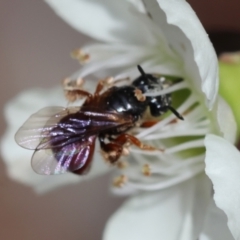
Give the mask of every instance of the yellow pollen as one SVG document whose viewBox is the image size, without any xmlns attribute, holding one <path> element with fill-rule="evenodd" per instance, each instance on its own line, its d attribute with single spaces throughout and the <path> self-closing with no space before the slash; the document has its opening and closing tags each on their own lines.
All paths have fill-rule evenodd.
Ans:
<svg viewBox="0 0 240 240">
<path fill-rule="evenodd" d="M 90 55 L 86 53 L 82 50 L 79 48 L 80 49 L 76 49 L 71 52 L 71 56 L 73 59 L 77 59 L 81 65 L 82 64 L 87 63 L 90 59 Z"/>
<path fill-rule="evenodd" d="M 151 174 L 151 169 L 149 164 L 144 164 L 143 168 L 142 169 L 142 173 L 146 176 L 150 176 Z"/>
<path fill-rule="evenodd" d="M 124 147 L 122 153 L 123 156 L 128 156 L 129 154 L 129 148 L 128 147 Z"/>
<path fill-rule="evenodd" d="M 117 152 L 115 151 L 111 151 L 111 153 L 110 151 L 108 155 L 111 157 L 116 157 L 117 156 Z"/>
<path fill-rule="evenodd" d="M 84 84 L 84 80 L 82 78 L 78 78 L 75 82 L 76 82 L 76 86 L 79 87 L 80 87 Z"/>
<path fill-rule="evenodd" d="M 108 84 L 112 84 L 114 82 L 114 78 L 112 77 L 108 77 L 105 79 L 107 85 Z"/>
<path fill-rule="evenodd" d="M 117 163 L 117 167 L 120 169 L 126 169 L 128 167 L 128 163 L 125 161 L 118 161 Z"/>
<path fill-rule="evenodd" d="M 63 79 L 62 83 L 63 87 L 65 87 L 69 85 L 71 81 L 71 79 L 70 78 L 66 78 L 64 79 Z"/>
<path fill-rule="evenodd" d="M 135 89 L 134 94 L 135 92 L 135 96 L 138 100 L 139 101 L 143 102 L 144 101 L 146 100 L 146 96 L 144 95 L 143 94 L 141 90 L 139 89 Z"/>
<path fill-rule="evenodd" d="M 72 80 L 69 78 L 65 78 L 62 82 L 62 83 L 64 90 L 69 91 L 71 91 L 81 89 L 82 85 L 84 84 L 84 80 L 81 78 L 75 79 L 77 80 Z"/>
<path fill-rule="evenodd" d="M 128 180 L 127 176 L 123 175 L 121 175 L 117 177 L 113 180 L 113 185 L 116 187 L 120 188 L 124 186 L 124 185 Z"/>
<path fill-rule="evenodd" d="M 140 149 L 147 150 L 151 150 L 149 151 L 153 150 L 151 151 L 157 150 L 159 150 L 154 147 L 149 145 L 147 145 L 142 143 L 140 147 L 142 148 Z"/>
<path fill-rule="evenodd" d="M 105 86 L 109 87 L 113 84 L 114 80 L 114 78 L 112 77 L 109 77 L 102 79 L 99 81 L 102 86 Z"/>
<path fill-rule="evenodd" d="M 111 165 L 115 164 L 115 162 L 111 162 L 111 158 L 116 158 L 117 154 L 117 153 L 118 152 L 114 151 L 109 152 L 101 151 L 101 153 L 103 157 L 103 158 L 105 161 L 107 163 Z"/>
</svg>

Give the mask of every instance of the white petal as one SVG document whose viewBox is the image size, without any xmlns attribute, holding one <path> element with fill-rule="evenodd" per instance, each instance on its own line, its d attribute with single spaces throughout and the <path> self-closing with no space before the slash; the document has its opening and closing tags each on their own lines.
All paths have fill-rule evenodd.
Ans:
<svg viewBox="0 0 240 240">
<path fill-rule="evenodd" d="M 133 9 L 134 5 L 126 1 L 98 0 L 45 0 L 55 11 L 58 15 L 64 19 L 67 23 L 77 30 L 85 34 L 98 40 L 110 42 L 122 42 L 143 43 L 146 35 L 144 33 L 145 29 L 141 27 L 137 27 L 138 25 L 138 20 L 131 12 L 131 6 Z"/>
<path fill-rule="evenodd" d="M 205 139 L 206 153 L 206 172 L 210 179 L 212 180 L 215 192 L 214 197 L 217 206 L 225 212 L 228 218 L 228 226 L 235 239 L 240 240 L 240 181 L 240 154 L 238 150 L 230 143 L 224 139 L 220 137 L 213 135 L 207 135 Z"/>
<path fill-rule="evenodd" d="M 208 101 L 209 108 L 211 108 L 217 95 L 218 87 L 218 62 L 212 45 L 206 33 L 193 10 L 185 0 L 144 0 L 147 10 L 164 33 L 170 45 L 181 57 L 184 61 L 184 65 L 186 74 L 186 77 L 193 81 L 193 83 L 197 89 L 202 89 Z"/>
<path fill-rule="evenodd" d="M 208 211 L 206 220 L 204 226 L 205 224 L 204 229 L 201 235 L 200 236 L 199 240 L 234 240 L 232 235 L 229 230 L 227 226 L 227 218 L 223 211 L 216 207 L 216 206 L 213 200 Z"/>
<path fill-rule="evenodd" d="M 203 224 L 204 216 L 206 212 L 208 204 L 210 200 L 211 190 L 210 183 L 205 174 L 203 174 L 191 180 L 168 189 L 156 192 L 144 193 L 136 195 L 130 199 L 112 216 L 107 224 L 104 234 L 104 240 L 147 240 L 157 240 L 161 239 L 166 240 L 190 240 L 197 239 L 200 233 Z"/>
<path fill-rule="evenodd" d="M 42 108 L 48 106 L 66 106 L 66 101 L 63 96 L 64 94 L 60 88 L 48 89 L 50 90 L 36 89 L 24 92 L 19 95 L 5 106 L 5 111 L 4 111 L 8 127 L 1 141 L 1 153 L 7 167 L 7 170 L 9 177 L 16 181 L 20 182 L 29 186 L 33 187 L 36 192 L 41 193 L 60 186 L 66 185 L 71 183 L 75 183 L 93 176 L 106 172 L 109 168 L 100 157 L 96 157 L 91 170 L 89 174 L 83 177 L 78 176 L 70 173 L 58 176 L 41 176 L 35 173 L 31 168 L 31 164 L 30 162 L 33 151 L 24 149 L 17 145 L 14 140 L 14 135 L 23 122 L 33 113 Z"/>
<path fill-rule="evenodd" d="M 216 116 L 219 128 L 221 133 L 224 138 L 232 143 L 235 143 L 236 139 L 237 129 L 237 125 L 232 111 L 230 107 L 224 99 L 219 96 L 218 99 L 216 106 L 217 105 L 216 109 L 214 109 L 215 111 Z"/>
<path fill-rule="evenodd" d="M 137 9 L 141 12 L 146 13 L 145 7 L 142 1 L 140 0 L 126 0 L 128 1 L 135 5 Z"/>
</svg>

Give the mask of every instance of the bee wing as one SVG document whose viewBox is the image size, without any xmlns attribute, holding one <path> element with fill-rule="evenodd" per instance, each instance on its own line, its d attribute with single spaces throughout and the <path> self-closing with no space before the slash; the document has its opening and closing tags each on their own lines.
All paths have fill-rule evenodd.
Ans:
<svg viewBox="0 0 240 240">
<path fill-rule="evenodd" d="M 48 149 L 62 147 L 66 145 L 74 143 L 82 139 L 86 139 L 90 136 L 97 135 L 102 131 L 132 122 L 129 116 L 125 116 L 117 113 L 107 112 L 99 109 L 91 108 L 86 108 L 72 107 L 67 108 L 57 107 L 48 107 L 40 110 L 29 118 L 18 131 L 15 136 L 15 140 L 21 147 L 33 150 Z"/>
<path fill-rule="evenodd" d="M 79 111 L 79 107 L 64 108 L 62 107 L 46 107 L 33 114 L 29 118 L 22 126 L 15 135 L 15 141 L 22 147 L 28 149 L 34 150 L 38 148 L 47 148 L 53 145 L 49 142 L 53 142 L 57 140 L 60 141 L 66 138 L 67 136 L 63 136 L 63 132 L 61 128 L 58 127 L 61 119 L 67 115 L 75 112 Z"/>
<path fill-rule="evenodd" d="M 61 174 L 67 171 L 74 172 L 78 174 L 82 174 L 86 173 L 89 169 L 91 164 L 92 157 L 94 152 L 96 136 L 90 136 L 88 139 L 80 140 L 76 142 L 66 145 L 62 147 L 49 149 L 39 149 L 35 150 L 34 155 L 33 153 L 31 164 L 32 162 L 32 167 L 35 172 L 39 174 L 46 175 Z"/>
</svg>

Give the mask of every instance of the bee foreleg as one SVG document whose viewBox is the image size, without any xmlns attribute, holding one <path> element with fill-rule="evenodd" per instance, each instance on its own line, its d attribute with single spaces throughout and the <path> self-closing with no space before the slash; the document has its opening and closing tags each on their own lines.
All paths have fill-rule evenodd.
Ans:
<svg viewBox="0 0 240 240">
<path fill-rule="evenodd" d="M 126 81 L 130 81 L 130 78 L 126 78 L 128 77 L 124 78 L 115 80 L 114 79 L 113 77 L 108 77 L 99 81 L 94 94 L 96 95 L 100 94 L 100 92 L 105 88 L 103 87 L 108 87 L 108 88 L 113 86 L 114 85 L 119 83 L 120 82 Z"/>
<path fill-rule="evenodd" d="M 104 88 L 106 86 L 111 86 L 111 85 L 113 81 L 113 77 L 107 77 L 107 78 L 100 80 L 97 85 L 95 91 L 94 95 L 96 95 L 100 94 L 100 93 Z"/>
<path fill-rule="evenodd" d="M 153 126 L 159 122 L 160 121 L 154 120 L 148 120 L 150 121 L 145 121 L 140 124 L 140 127 L 143 128 L 148 128 Z"/>
</svg>

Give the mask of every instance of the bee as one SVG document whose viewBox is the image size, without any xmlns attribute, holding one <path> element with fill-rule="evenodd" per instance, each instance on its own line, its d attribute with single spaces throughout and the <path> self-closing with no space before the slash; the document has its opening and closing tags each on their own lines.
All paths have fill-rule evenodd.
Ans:
<svg viewBox="0 0 240 240">
<path fill-rule="evenodd" d="M 92 161 L 96 139 L 98 138 L 103 155 L 108 162 L 114 165 L 123 154 L 124 148 L 127 144 L 131 144 L 141 149 L 150 150 L 155 150 L 152 146 L 145 145 L 139 139 L 128 133 L 142 118 L 148 107 L 152 116 L 157 117 L 170 110 L 178 119 L 184 119 L 171 105 L 171 94 L 165 94 L 157 96 L 145 96 L 144 93 L 160 89 L 166 88 L 173 84 L 166 76 L 162 75 L 146 74 L 142 68 L 138 66 L 141 75 L 129 85 L 118 86 L 109 84 L 106 80 L 98 81 L 94 95 L 84 90 L 77 85 L 66 88 L 68 96 L 73 101 L 80 97 L 87 97 L 81 107 L 47 107 L 40 110 L 31 116 L 16 133 L 15 138 L 16 142 L 23 148 L 34 150 L 31 162 L 33 170 L 37 173 L 45 175 L 60 174 L 67 172 L 71 172 L 80 175 L 85 174 L 89 171 Z M 153 124 L 146 122 L 142 124 L 148 127 Z M 109 85 L 107 90 L 103 91 L 106 85 Z"/>
</svg>

